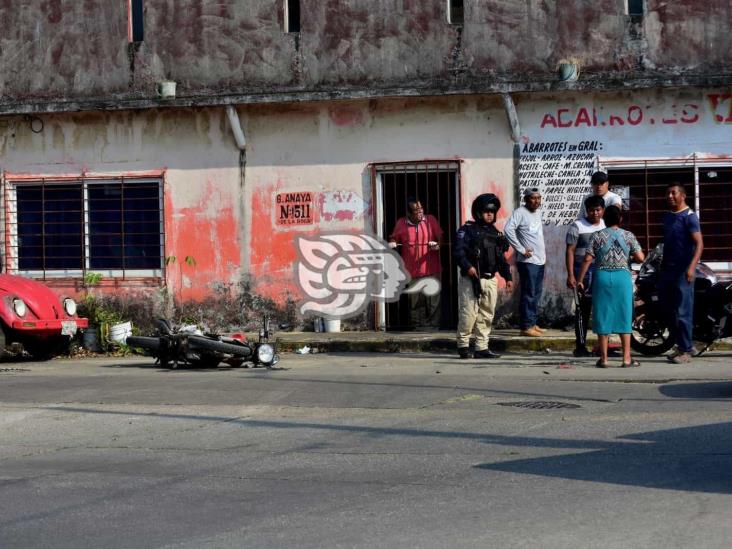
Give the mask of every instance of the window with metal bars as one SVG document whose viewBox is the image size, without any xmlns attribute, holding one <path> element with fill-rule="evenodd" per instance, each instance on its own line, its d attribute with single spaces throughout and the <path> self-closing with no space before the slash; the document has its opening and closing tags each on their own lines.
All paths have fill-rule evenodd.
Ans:
<svg viewBox="0 0 732 549">
<path fill-rule="evenodd" d="M 301 17 L 300 0 L 284 0 L 284 31 L 288 33 L 299 33 L 301 29 Z"/>
<path fill-rule="evenodd" d="M 668 209 L 666 194 L 668 184 L 677 182 L 683 184 L 687 193 L 687 204 L 698 213 L 704 240 L 703 262 L 717 263 L 719 268 L 728 269 L 732 266 L 732 218 L 729 214 L 732 209 L 732 167 L 705 165 L 689 165 L 664 166 L 650 161 L 643 167 L 626 167 L 607 165 L 611 189 L 625 193 L 624 226 L 635 234 L 644 250 L 650 250 L 662 240 L 662 217 Z"/>
<path fill-rule="evenodd" d="M 6 270 L 36 276 L 74 276 L 89 269 L 110 276 L 159 276 L 164 262 L 163 249 L 162 182 L 156 179 L 120 179 L 57 181 L 49 180 L 14 182 L 6 185 L 5 202 L 6 212 Z"/>
<path fill-rule="evenodd" d="M 128 0 L 128 41 L 131 43 L 142 42 L 144 38 L 144 21 L 143 0 Z"/>
<path fill-rule="evenodd" d="M 463 0 L 447 0 L 447 14 L 449 23 L 455 25 L 463 25 L 464 21 L 464 4 Z"/>
</svg>

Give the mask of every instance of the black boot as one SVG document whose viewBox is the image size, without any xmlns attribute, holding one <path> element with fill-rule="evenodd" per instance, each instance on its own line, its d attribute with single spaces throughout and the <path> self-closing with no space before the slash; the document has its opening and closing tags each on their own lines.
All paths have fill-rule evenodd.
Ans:
<svg viewBox="0 0 732 549">
<path fill-rule="evenodd" d="M 591 352 L 585 347 L 577 347 L 573 352 L 573 356 L 578 357 L 589 357 L 594 356 L 592 352 Z"/>
<path fill-rule="evenodd" d="M 488 349 L 483 350 L 476 350 L 473 356 L 477 359 L 480 358 L 491 359 L 500 358 L 501 354 L 496 353 Z"/>
<path fill-rule="evenodd" d="M 458 348 L 458 352 L 460 360 L 461 359 L 467 359 L 471 358 L 471 354 L 469 349 L 468 347 L 464 347 L 462 348 Z"/>
</svg>

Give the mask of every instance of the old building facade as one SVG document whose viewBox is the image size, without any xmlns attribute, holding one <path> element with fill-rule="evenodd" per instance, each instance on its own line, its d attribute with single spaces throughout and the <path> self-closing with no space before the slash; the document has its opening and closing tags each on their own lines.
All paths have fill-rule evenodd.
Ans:
<svg viewBox="0 0 732 549">
<path fill-rule="evenodd" d="M 278 301 L 301 298 L 294 274 L 295 236 L 335 231 L 387 234 L 410 194 L 418 194 L 449 235 L 468 217 L 471 200 L 482 192 L 495 192 L 503 202 L 499 226 L 514 207 L 521 186 L 538 184 L 545 193 L 544 218 L 549 257 L 545 313 L 550 320 L 568 309 L 563 262 L 564 225 L 575 216 L 591 170 L 604 168 L 627 202 L 629 223 L 646 247 L 657 243 L 663 186 L 672 179 L 683 181 L 692 191 L 708 245 L 704 259 L 720 269 L 730 270 L 732 225 L 723 212 L 732 205 L 732 52 L 729 33 L 732 8 L 723 0 L 666 2 L 621 0 L 549 2 L 530 1 L 374 0 L 84 1 L 41 0 L 0 6 L 6 26 L 0 41 L 0 165 L 2 172 L 3 270 L 47 279 L 57 288 L 78 289 L 86 272 L 100 273 L 107 288 L 143 294 L 163 289 L 181 300 L 203 299 L 218 285 L 248 281 L 255 293 Z M 444 327 L 455 323 L 449 239 L 443 250 L 445 292 Z M 367 326 L 398 327 L 398 312 L 385 310 L 370 316 Z"/>
</svg>

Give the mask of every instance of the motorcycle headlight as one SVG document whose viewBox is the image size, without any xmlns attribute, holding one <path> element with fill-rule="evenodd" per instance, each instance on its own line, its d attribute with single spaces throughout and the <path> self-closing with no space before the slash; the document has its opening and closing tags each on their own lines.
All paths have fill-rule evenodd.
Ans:
<svg viewBox="0 0 732 549">
<path fill-rule="evenodd" d="M 26 315 L 27 309 L 26 305 L 22 299 L 16 298 L 13 301 L 13 308 L 15 312 L 19 317 L 23 317 Z"/>
<path fill-rule="evenodd" d="M 77 308 L 76 304 L 74 300 L 70 298 L 65 298 L 63 301 L 63 306 L 64 310 L 68 316 L 73 316 L 77 313 Z"/>
<path fill-rule="evenodd" d="M 259 362 L 265 364 L 269 364 L 273 362 L 274 358 L 274 349 L 271 344 L 262 343 L 257 349 L 257 358 Z"/>
</svg>

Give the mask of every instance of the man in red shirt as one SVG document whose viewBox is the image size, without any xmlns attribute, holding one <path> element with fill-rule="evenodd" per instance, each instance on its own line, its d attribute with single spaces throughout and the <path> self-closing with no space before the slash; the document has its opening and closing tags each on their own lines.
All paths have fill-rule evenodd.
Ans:
<svg viewBox="0 0 732 549">
<path fill-rule="evenodd" d="M 407 201 L 407 216 L 398 219 L 392 233 L 389 237 L 389 247 L 394 248 L 399 246 L 405 267 L 411 276 L 411 280 L 408 287 L 415 285 L 421 278 L 428 277 L 440 278 L 441 269 L 440 254 L 439 250 L 443 232 L 436 218 L 431 215 L 425 215 L 424 210 L 419 200 L 411 197 Z M 439 328 L 441 314 L 439 293 L 433 296 L 426 296 L 421 292 L 409 293 L 410 315 L 412 325 L 416 327 L 426 327 Z"/>
</svg>

